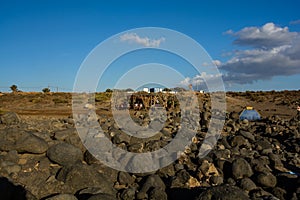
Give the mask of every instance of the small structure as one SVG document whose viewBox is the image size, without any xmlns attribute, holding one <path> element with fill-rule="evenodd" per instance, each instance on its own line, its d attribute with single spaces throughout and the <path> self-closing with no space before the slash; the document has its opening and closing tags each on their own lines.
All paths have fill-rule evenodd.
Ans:
<svg viewBox="0 0 300 200">
<path fill-rule="evenodd" d="M 144 86 L 143 91 L 149 93 L 149 91 L 150 93 L 149 88 L 145 87 Z"/>
<path fill-rule="evenodd" d="M 164 90 L 161 88 L 151 88 L 149 89 L 151 94 L 152 93 L 162 92 Z"/>
<path fill-rule="evenodd" d="M 260 113 L 259 115 L 258 111 L 256 111 L 253 107 L 247 106 L 241 113 L 239 117 L 240 120 L 242 120 L 246 119 L 250 121 L 254 121 L 262 119 L 261 118 Z"/>
</svg>

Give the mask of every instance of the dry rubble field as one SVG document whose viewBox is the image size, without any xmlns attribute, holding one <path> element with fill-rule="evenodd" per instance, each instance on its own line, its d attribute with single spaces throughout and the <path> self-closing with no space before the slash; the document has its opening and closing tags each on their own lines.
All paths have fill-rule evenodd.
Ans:
<svg viewBox="0 0 300 200">
<path fill-rule="evenodd" d="M 189 199 L 193 200 L 270 199 L 300 199 L 300 112 L 296 108 L 300 103 L 300 91 L 284 91 L 254 92 L 226 92 L 226 120 L 221 135 L 213 149 L 203 158 L 197 157 L 198 153 L 207 130 L 207 124 L 211 115 L 209 94 L 197 94 L 200 106 L 199 114 L 201 118 L 199 123 L 201 128 L 197 133 L 191 145 L 184 150 L 175 162 L 157 171 L 139 174 L 117 171 L 106 166 L 94 157 L 84 146 L 77 133 L 72 115 L 72 93 L 21 93 L 0 93 L 0 200 L 36 199 L 59 200 L 147 200 L 169 200 Z M 153 151 L 163 147 L 174 138 L 180 127 L 181 110 L 176 107 L 167 109 L 168 116 L 164 127 L 155 136 L 144 139 L 138 139 L 127 135 L 120 130 L 114 121 L 110 108 L 110 93 L 96 93 L 95 98 L 95 104 L 98 122 L 107 137 L 117 146 L 131 152 L 139 153 Z M 253 106 L 261 115 L 262 119 L 258 121 L 239 120 L 239 114 L 245 106 Z M 130 113 L 133 120 L 140 125 L 144 125 L 150 122 L 148 109 L 136 110 L 132 109 Z"/>
</svg>

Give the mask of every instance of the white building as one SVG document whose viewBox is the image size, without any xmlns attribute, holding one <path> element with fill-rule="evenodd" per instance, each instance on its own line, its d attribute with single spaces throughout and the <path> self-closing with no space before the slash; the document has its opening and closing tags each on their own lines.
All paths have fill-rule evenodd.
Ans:
<svg viewBox="0 0 300 200">
<path fill-rule="evenodd" d="M 150 93 L 149 88 L 145 88 L 147 87 L 143 88 L 143 91 L 149 93 L 149 91 Z"/>
</svg>

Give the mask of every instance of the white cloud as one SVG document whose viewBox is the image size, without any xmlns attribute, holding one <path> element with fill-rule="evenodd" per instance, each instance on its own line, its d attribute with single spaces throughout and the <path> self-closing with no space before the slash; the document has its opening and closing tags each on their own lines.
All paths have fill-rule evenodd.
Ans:
<svg viewBox="0 0 300 200">
<path fill-rule="evenodd" d="M 273 23 L 267 23 L 261 27 L 246 27 L 241 30 L 237 32 L 233 32 L 232 30 L 227 31 L 226 33 L 228 34 L 236 37 L 234 43 L 238 45 L 249 46 L 251 46 L 257 48 L 271 48 L 279 45 L 283 45 L 290 44 L 293 40 L 298 35 L 297 32 L 290 32 L 288 28 L 289 27 L 281 27 L 277 26 Z"/>
<path fill-rule="evenodd" d="M 191 83 L 194 88 L 195 89 L 199 89 L 203 90 L 207 89 L 207 87 L 206 83 L 210 82 L 211 87 L 215 81 L 217 85 L 218 84 L 220 79 L 222 76 L 222 74 L 208 74 L 205 72 L 203 72 L 199 75 L 195 75 L 197 76 L 190 78 L 192 77 L 187 77 L 179 83 L 181 84 L 179 85 L 186 87 L 190 85 Z"/>
<path fill-rule="evenodd" d="M 234 44 L 252 47 L 252 48 L 236 51 L 233 52 L 233 56 L 226 62 L 222 64 L 219 68 L 226 73 L 223 76 L 224 81 L 228 83 L 234 83 L 243 84 L 252 83 L 257 80 L 268 80 L 275 76 L 287 76 L 296 74 L 300 74 L 300 32 L 290 32 L 287 27 L 282 28 L 277 26 L 272 23 L 268 23 L 261 27 L 246 27 L 236 33 L 232 32 L 231 35 L 235 36 Z"/>
<path fill-rule="evenodd" d="M 222 64 L 221 61 L 217 60 L 212 60 L 212 62 L 207 63 L 209 62 L 204 62 L 203 61 L 202 66 L 207 67 L 213 67 L 217 66 L 217 67 L 221 65 Z"/>
<path fill-rule="evenodd" d="M 138 34 L 134 33 L 126 33 L 120 36 L 120 41 L 127 41 L 133 43 L 139 44 L 146 47 L 159 47 L 161 43 L 165 41 L 165 38 L 153 39 L 146 37 L 140 37 Z"/>
<path fill-rule="evenodd" d="M 222 65 L 221 61 L 217 60 L 213 60 L 214 65 L 218 66 L 217 67 Z"/>
</svg>

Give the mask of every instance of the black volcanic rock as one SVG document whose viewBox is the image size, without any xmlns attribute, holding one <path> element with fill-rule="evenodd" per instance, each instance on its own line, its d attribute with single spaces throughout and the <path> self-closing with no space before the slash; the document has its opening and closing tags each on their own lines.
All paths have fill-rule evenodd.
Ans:
<svg viewBox="0 0 300 200">
<path fill-rule="evenodd" d="M 250 177 L 254 174 L 253 173 L 252 169 L 250 165 L 246 160 L 242 158 L 237 158 L 239 159 L 234 160 L 232 164 L 232 174 L 235 179 L 240 179 L 246 177 Z"/>
<path fill-rule="evenodd" d="M 0 150 L 5 151 L 15 150 L 20 153 L 33 153 L 40 154 L 46 152 L 48 145 L 42 138 L 38 137 L 31 133 L 18 128 L 7 128 L 3 130 L 0 130 Z"/>
<path fill-rule="evenodd" d="M 256 180 L 257 178 L 257 183 L 262 186 L 265 187 L 271 187 L 271 188 L 275 187 L 277 183 L 277 179 L 276 178 L 273 174 L 269 173 L 261 173 L 257 175 Z"/>
<path fill-rule="evenodd" d="M 65 119 L 52 119 L 44 118 L 35 120 L 36 116 L 27 118 L 22 115 L 22 122 L 16 114 L 1 115 L 0 134 L 0 177 L 7 177 L 7 181 L 14 183 L 4 186 L 0 184 L 0 199 L 8 199 L 12 196 L 24 197 L 29 200 L 44 199 L 56 199 L 85 200 L 92 199 L 119 200 L 150 199 L 154 200 L 204 199 L 271 199 L 299 199 L 300 189 L 299 185 L 300 145 L 300 112 L 290 120 L 284 118 L 283 114 L 279 116 L 274 115 L 257 122 L 253 121 L 239 121 L 237 112 L 228 113 L 222 134 L 219 138 L 208 135 L 207 139 L 211 138 L 218 139 L 217 143 L 205 157 L 201 158 L 197 156 L 201 147 L 210 150 L 210 146 L 204 140 L 207 135 L 206 129 L 211 116 L 216 111 L 210 110 L 208 104 L 201 111 L 201 118 L 202 129 L 197 129 L 191 145 L 185 147 L 177 153 L 161 158 L 158 163 L 167 163 L 172 158 L 180 157 L 175 162 L 154 172 L 144 173 L 120 172 L 110 168 L 92 155 L 83 145 L 74 126 L 74 122 L 71 118 Z M 91 136 L 96 139 L 106 137 L 120 149 L 137 153 L 134 157 L 127 157 L 122 153 L 116 155 L 116 161 L 124 161 L 124 167 L 129 170 L 146 169 L 153 169 L 157 157 L 141 153 L 153 151 L 164 147 L 174 140 L 183 124 L 192 122 L 181 116 L 181 111 L 169 109 L 166 124 L 154 137 L 143 139 L 130 136 L 122 132 L 112 117 L 104 115 L 99 120 L 102 130 L 101 135 L 98 129 L 87 128 L 88 122 L 81 127 L 84 131 L 84 136 Z M 132 119 L 139 124 L 147 125 L 150 121 L 149 115 L 146 110 L 133 111 Z M 150 132 L 144 130 L 139 133 L 145 136 Z M 261 109 L 261 113 L 264 118 L 265 110 Z M 92 148 L 102 148 L 96 144 Z M 140 161 L 141 155 L 144 161 Z M 160 117 L 156 120 L 162 121 Z M 191 130 L 195 128 L 188 126 Z"/>
<path fill-rule="evenodd" d="M 100 173 L 92 167 L 84 164 L 78 163 L 68 167 L 63 167 L 61 171 L 58 173 L 57 178 L 58 180 L 62 181 L 72 189 L 70 190 L 74 193 L 83 189 L 91 187 L 99 188 L 99 193 L 109 194 L 111 195 L 115 195 L 115 191 L 112 186 L 114 186 L 112 182 L 107 176 L 102 173 Z"/>
<path fill-rule="evenodd" d="M 216 200 L 214 199 L 221 200 L 246 200 L 250 199 L 246 193 L 244 191 L 237 187 L 228 185 L 223 185 L 221 186 L 211 187 L 204 192 L 199 195 L 195 200 Z"/>
<path fill-rule="evenodd" d="M 48 149 L 47 154 L 50 160 L 61 165 L 65 166 L 69 166 L 74 164 L 78 161 L 80 161 L 83 159 L 83 155 L 80 149 L 70 144 L 62 142 L 52 146 Z"/>
</svg>

